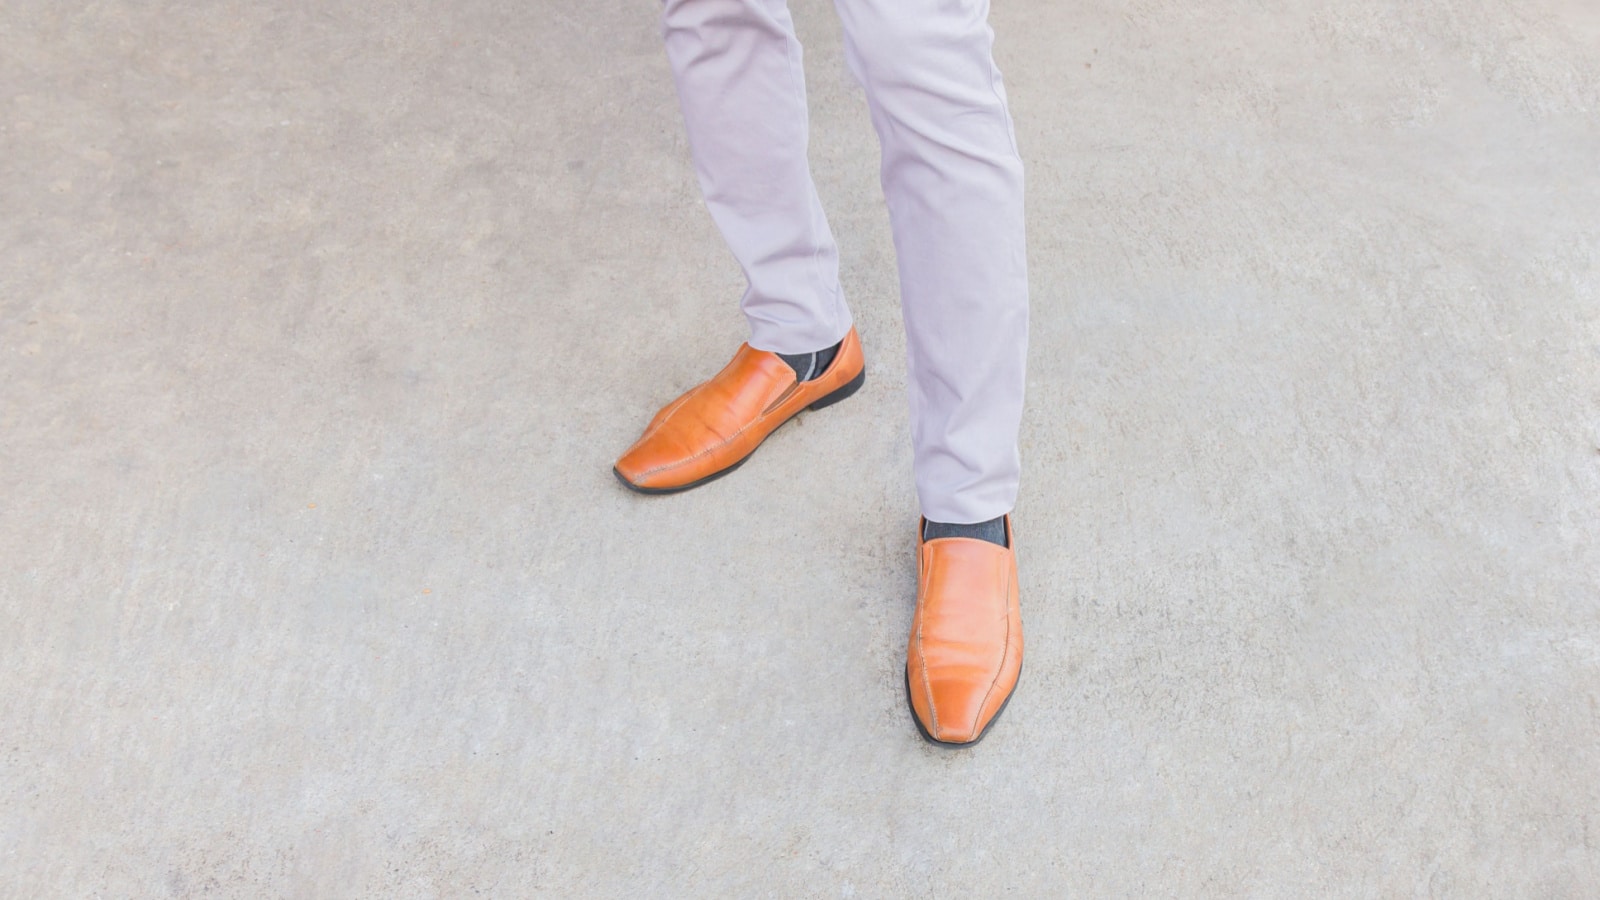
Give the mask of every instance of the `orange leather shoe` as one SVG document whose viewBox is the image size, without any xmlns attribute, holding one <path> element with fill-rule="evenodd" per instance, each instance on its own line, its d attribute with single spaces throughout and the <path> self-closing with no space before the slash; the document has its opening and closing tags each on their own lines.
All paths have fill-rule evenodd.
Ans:
<svg viewBox="0 0 1600 900">
<path fill-rule="evenodd" d="M 906 686 L 913 717 L 926 740 L 942 745 L 970 745 L 982 738 L 1008 702 L 1019 677 L 1023 650 L 1014 538 L 1009 515 L 1005 517 L 1007 548 L 976 538 L 922 538 L 925 521 L 918 528 L 919 590 L 907 653 Z"/>
<path fill-rule="evenodd" d="M 693 388 L 657 413 L 636 443 L 615 463 L 614 474 L 628 487 L 647 494 L 673 493 L 702 485 L 737 468 L 777 428 L 804 409 L 820 409 L 847 398 L 861 387 L 865 379 L 864 360 L 856 331 L 853 327 L 843 340 L 834 359 L 822 375 L 808 382 L 798 382 L 794 370 L 775 353 L 757 350 L 744 343 L 727 366 L 713 378 Z"/>
</svg>

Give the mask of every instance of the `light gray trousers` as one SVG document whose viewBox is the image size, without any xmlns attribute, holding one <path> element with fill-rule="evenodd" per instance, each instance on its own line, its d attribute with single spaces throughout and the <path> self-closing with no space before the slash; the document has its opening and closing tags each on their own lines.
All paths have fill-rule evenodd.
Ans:
<svg viewBox="0 0 1600 900">
<path fill-rule="evenodd" d="M 914 465 L 922 513 L 934 521 L 971 524 L 1010 512 L 1016 500 L 1019 469 L 1017 438 L 1023 401 L 1028 311 L 1022 169 L 1000 74 L 993 62 L 987 0 L 835 0 L 845 35 L 847 63 L 864 88 L 881 147 L 881 177 L 895 241 L 907 338 Z M 750 325 L 752 347 L 780 353 L 805 353 L 834 345 L 852 325 L 839 281 L 837 249 L 812 180 L 807 157 L 807 114 L 801 50 L 784 0 L 663 0 L 663 30 L 694 162 L 709 211 L 749 280 L 741 305 Z"/>
</svg>

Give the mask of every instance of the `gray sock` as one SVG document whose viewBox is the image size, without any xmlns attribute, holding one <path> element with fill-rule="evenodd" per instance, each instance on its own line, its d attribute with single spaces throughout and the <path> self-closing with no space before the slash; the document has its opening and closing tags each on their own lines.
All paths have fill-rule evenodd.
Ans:
<svg viewBox="0 0 1600 900">
<path fill-rule="evenodd" d="M 976 538 L 1004 547 L 1008 547 L 1004 515 L 987 521 L 971 524 L 957 524 L 941 523 L 927 520 L 924 530 L 924 540 L 951 537 Z"/>
<path fill-rule="evenodd" d="M 777 354 L 795 370 L 797 379 L 802 382 L 809 381 L 821 376 L 828 368 L 842 345 L 842 340 L 831 347 L 810 353 L 796 354 Z"/>
</svg>

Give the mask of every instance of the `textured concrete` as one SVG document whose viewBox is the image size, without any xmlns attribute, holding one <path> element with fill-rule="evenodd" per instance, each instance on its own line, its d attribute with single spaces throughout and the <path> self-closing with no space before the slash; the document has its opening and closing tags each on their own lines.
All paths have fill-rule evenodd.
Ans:
<svg viewBox="0 0 1600 900">
<path fill-rule="evenodd" d="M 974 752 L 931 749 L 910 727 L 898 674 L 910 612 L 914 507 L 891 245 L 876 183 L 875 143 L 825 2 L 796 0 L 814 94 L 814 160 L 871 364 L 863 393 L 786 428 L 735 476 L 679 498 L 636 498 L 607 469 L 657 405 L 718 368 L 740 339 L 739 277 L 699 204 L 649 1 L 332 3 L 6 0 L 0 12 L 0 894 L 7 896 L 1281 896 L 1595 897 L 1600 890 L 1600 9 L 1592 0 L 1000 2 L 993 15 L 1028 170 L 1035 311 L 1019 532 L 1029 653 L 1021 687 L 996 731 Z"/>
</svg>

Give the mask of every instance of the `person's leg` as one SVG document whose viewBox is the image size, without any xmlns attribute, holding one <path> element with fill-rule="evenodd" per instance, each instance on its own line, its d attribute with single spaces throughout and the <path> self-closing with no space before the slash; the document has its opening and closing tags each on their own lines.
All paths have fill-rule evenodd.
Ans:
<svg viewBox="0 0 1600 900">
<path fill-rule="evenodd" d="M 806 354 L 836 345 L 850 329 L 851 320 L 839 283 L 837 249 L 812 181 L 807 155 L 807 113 L 801 47 L 784 0 L 664 0 L 662 23 L 664 42 L 674 76 L 693 160 L 709 211 L 747 277 L 749 285 L 740 305 L 749 322 L 752 348 L 783 354 Z"/>
<path fill-rule="evenodd" d="M 835 0 L 845 28 L 847 59 L 865 89 L 882 150 L 881 175 L 896 245 L 907 339 L 916 486 L 924 515 L 933 523 L 980 523 L 1010 513 L 1017 497 L 1019 469 L 1017 437 L 1023 401 L 1028 311 L 1022 170 L 1000 74 L 992 60 L 987 0 Z"/>
<path fill-rule="evenodd" d="M 915 471 L 920 503 L 928 521 L 918 530 L 918 594 L 906 656 L 905 683 L 913 717 L 925 737 L 942 744 L 971 744 L 982 737 L 1008 701 L 1020 675 L 1023 648 L 1014 542 L 1009 513 L 1016 499 L 1019 467 L 1017 440 L 1023 397 L 1028 311 L 1021 165 L 998 71 L 992 62 L 987 0 L 834 0 L 845 26 L 848 60 L 864 87 L 882 149 L 882 179 L 896 245 L 907 334 Z"/>
<path fill-rule="evenodd" d="M 743 463 L 770 433 L 804 409 L 819 409 L 852 395 L 865 380 L 864 359 L 839 286 L 837 252 L 812 182 L 806 155 L 807 119 L 800 50 L 784 0 L 664 0 L 663 32 L 679 95 L 693 157 L 708 208 L 746 274 L 749 283 L 742 302 L 752 336 L 721 372 L 663 407 L 636 442 L 617 460 L 613 471 L 626 486 L 644 493 L 672 493 L 707 483 Z"/>
</svg>

